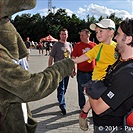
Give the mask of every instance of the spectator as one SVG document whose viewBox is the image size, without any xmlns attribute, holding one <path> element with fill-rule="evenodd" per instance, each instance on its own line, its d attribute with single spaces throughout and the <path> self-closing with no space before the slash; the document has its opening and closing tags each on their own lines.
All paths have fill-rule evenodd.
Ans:
<svg viewBox="0 0 133 133">
<path fill-rule="evenodd" d="M 95 64 L 95 60 L 94 60 L 90 63 L 87 62 L 87 61 L 77 64 L 77 68 L 75 68 L 74 75 L 77 74 L 78 91 L 78 101 L 80 109 L 83 109 L 84 106 L 86 101 L 84 93 L 84 87 L 82 87 L 82 84 L 84 84 L 88 81 L 91 80 L 92 74 L 92 72 L 94 68 Z M 81 42 L 76 43 L 73 50 L 72 54 L 72 58 L 75 59 L 75 58 L 80 56 L 88 51 L 93 48 L 96 44 L 93 42 L 92 42 L 89 40 L 90 36 L 90 31 L 88 29 L 84 29 L 82 30 L 81 30 L 80 34 L 80 38 Z"/>
<path fill-rule="evenodd" d="M 46 44 L 45 50 L 46 48 L 46 52 L 45 56 L 49 55 L 50 53 L 50 44 L 51 43 L 47 42 L 46 42 L 45 46 Z"/>
<path fill-rule="evenodd" d="M 26 57 L 23 58 L 18 61 L 18 63 L 24 70 L 28 70 L 29 67 Z M 27 103 L 21 103 L 23 114 L 25 123 L 28 123 L 27 119 L 28 117 L 27 109 L 26 104 Z"/>
<path fill-rule="evenodd" d="M 25 56 L 24 58 L 20 59 L 18 63 L 18 64 L 22 65 L 21 66 L 24 70 L 28 70 L 29 66 L 26 58 Z"/>
<path fill-rule="evenodd" d="M 41 54 L 41 52 L 43 56 L 43 44 L 40 42 L 38 44 L 39 54 Z"/>
<path fill-rule="evenodd" d="M 29 58 L 31 49 L 31 45 L 32 45 L 30 41 L 30 39 L 31 38 L 27 37 L 25 43 L 27 49 L 29 54 L 27 56 L 27 61 L 29 61 Z"/>
<path fill-rule="evenodd" d="M 68 33 L 67 28 L 66 30 L 65 28 L 61 30 L 60 33 L 60 40 L 54 44 L 50 53 L 48 64 L 48 66 L 50 66 L 54 63 L 52 62 L 56 62 L 65 58 L 70 58 L 72 50 L 72 46 L 68 41 L 67 43 Z M 57 98 L 59 102 L 59 106 L 61 110 L 61 114 L 64 115 L 66 115 L 66 110 L 65 95 L 67 88 L 69 80 L 69 76 L 66 76 L 59 84 L 58 88 L 57 89 Z"/>
</svg>

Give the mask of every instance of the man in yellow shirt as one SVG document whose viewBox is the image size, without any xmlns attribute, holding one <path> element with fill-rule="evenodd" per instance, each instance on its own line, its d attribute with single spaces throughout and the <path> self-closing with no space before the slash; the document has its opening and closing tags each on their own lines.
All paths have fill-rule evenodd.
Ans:
<svg viewBox="0 0 133 133">
<path fill-rule="evenodd" d="M 96 46 L 92 49 L 78 58 L 74 59 L 75 64 L 76 63 L 80 63 L 84 61 L 88 60 L 89 64 L 93 59 L 96 59 L 96 65 L 93 71 L 92 80 L 102 80 L 106 74 L 106 70 L 110 64 L 111 65 L 114 64 L 114 63 L 117 59 L 118 58 L 117 54 L 115 50 L 116 46 L 116 41 L 115 43 L 112 39 L 114 35 L 115 27 L 115 23 L 110 19 L 103 19 L 98 23 L 92 24 L 90 25 L 90 29 L 95 31 L 96 32 L 96 36 L 99 42 L 102 42 Z M 88 130 L 87 116 L 88 112 L 89 111 L 91 107 L 89 101 L 90 100 L 88 100 L 85 105 L 80 114 L 79 119 L 79 124 L 81 129 L 84 130 Z"/>
</svg>

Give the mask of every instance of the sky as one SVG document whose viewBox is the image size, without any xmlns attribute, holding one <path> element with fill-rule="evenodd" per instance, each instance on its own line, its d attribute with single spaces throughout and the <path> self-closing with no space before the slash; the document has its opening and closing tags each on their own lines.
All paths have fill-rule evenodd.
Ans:
<svg viewBox="0 0 133 133">
<path fill-rule="evenodd" d="M 93 14 L 94 16 L 94 17 L 98 19 L 101 16 L 105 17 L 111 15 L 109 14 L 115 13 L 116 17 L 122 18 L 124 19 L 128 17 L 128 18 L 132 18 L 133 16 L 133 0 L 52 0 L 52 11 L 55 12 L 56 12 L 59 8 L 66 9 L 67 15 L 71 16 L 73 14 L 77 14 L 75 15 L 81 19 L 86 19 L 86 17 L 89 13 L 90 18 Z M 20 15 L 25 13 L 29 13 L 33 15 L 34 14 L 40 13 L 41 16 L 47 16 L 48 14 L 48 0 L 37 0 L 36 6 L 35 8 L 30 10 L 22 11 L 13 15 L 13 19 L 16 15 Z"/>
</svg>

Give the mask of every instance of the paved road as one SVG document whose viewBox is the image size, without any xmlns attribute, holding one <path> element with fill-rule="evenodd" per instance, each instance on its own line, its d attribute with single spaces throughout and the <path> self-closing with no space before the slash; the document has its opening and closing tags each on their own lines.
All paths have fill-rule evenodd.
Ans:
<svg viewBox="0 0 133 133">
<path fill-rule="evenodd" d="M 38 101 L 32 102 L 29 103 L 30 107 L 32 111 L 33 116 L 38 122 L 38 126 L 36 132 L 37 133 L 59 133 L 57 132 L 64 133 L 93 133 L 93 124 L 91 115 L 91 111 L 88 116 L 90 120 L 89 125 L 90 125 L 88 131 L 82 131 L 79 127 L 78 123 L 79 109 L 78 104 L 77 87 L 76 78 L 72 79 L 71 77 L 70 80 L 67 92 L 66 91 L 66 96 L 67 112 L 66 116 L 61 116 L 60 113 L 60 109 L 59 109 L 57 100 L 56 95 L 56 90 L 50 95 L 47 97 Z M 40 55 L 38 54 L 38 50 L 32 50 L 30 54 L 29 65 L 30 66 L 29 71 L 32 73 L 39 72 L 43 70 L 47 67 L 48 56 Z"/>
</svg>

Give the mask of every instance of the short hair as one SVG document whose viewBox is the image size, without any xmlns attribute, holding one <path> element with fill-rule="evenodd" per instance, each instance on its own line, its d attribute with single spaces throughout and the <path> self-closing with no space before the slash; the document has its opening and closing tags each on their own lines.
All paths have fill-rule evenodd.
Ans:
<svg viewBox="0 0 133 133">
<path fill-rule="evenodd" d="M 87 29 L 82 29 L 81 32 L 84 32 L 85 31 L 87 35 L 90 34 L 91 34 L 89 30 Z"/>
<path fill-rule="evenodd" d="M 123 32 L 126 36 L 132 36 L 132 42 L 127 45 L 131 45 L 132 48 L 133 46 L 133 19 L 127 19 L 129 18 L 126 19 L 120 23 L 120 27 Z"/>
<path fill-rule="evenodd" d="M 67 32 L 69 31 L 65 28 L 63 28 L 59 31 L 61 32 L 62 31 L 67 31 Z"/>
</svg>

